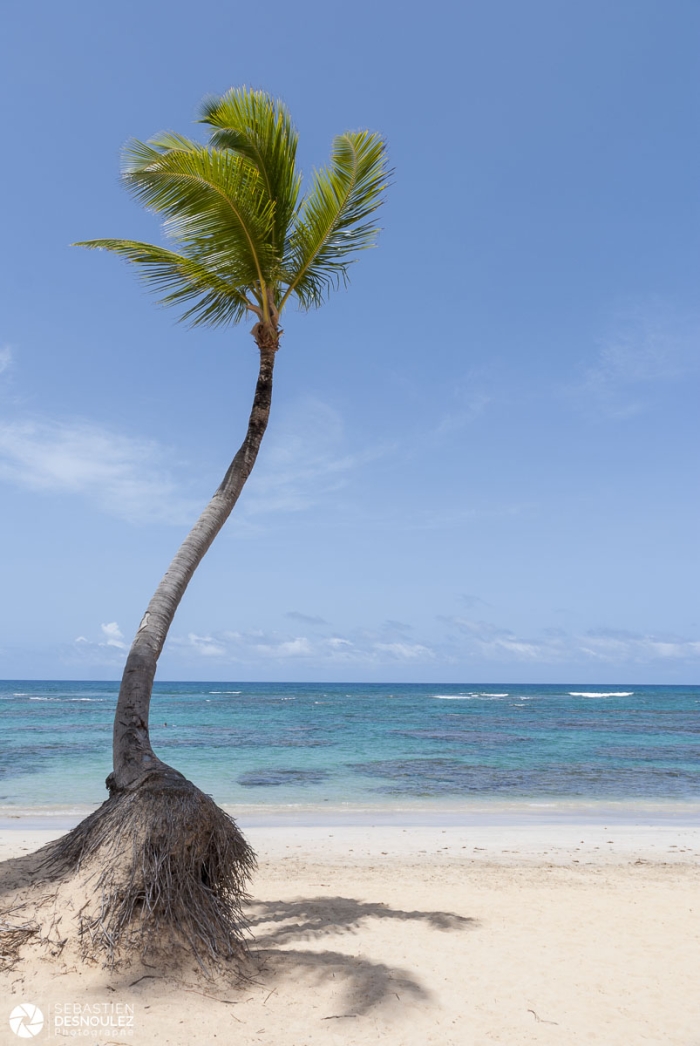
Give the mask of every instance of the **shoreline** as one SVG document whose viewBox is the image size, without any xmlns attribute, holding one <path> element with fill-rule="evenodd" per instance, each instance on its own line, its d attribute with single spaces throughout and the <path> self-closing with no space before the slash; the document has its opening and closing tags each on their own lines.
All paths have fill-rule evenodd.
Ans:
<svg viewBox="0 0 700 1046">
<path fill-rule="evenodd" d="M 252 805 L 238 808 L 222 803 L 248 837 L 262 864 L 271 867 L 293 859 L 311 865 L 320 863 L 357 865 L 375 862 L 392 866 L 437 863 L 517 865 L 556 865 L 574 868 L 594 864 L 698 864 L 700 860 L 700 802 L 559 801 L 483 799 L 465 802 L 380 805 Z M 0 807 L 0 860 L 28 853 L 68 832 L 99 804 L 89 807 Z"/>
<path fill-rule="evenodd" d="M 700 801 L 671 800 L 666 801 L 555 799 L 504 800 L 496 797 L 469 801 L 379 804 L 347 803 L 341 805 L 321 804 L 234 804 L 223 802 L 218 804 L 244 828 L 324 827 L 329 826 L 346 827 L 379 826 L 408 828 L 431 827 L 517 828 L 574 824 L 589 825 L 612 823 L 619 825 L 700 828 Z M 30 828 L 41 830 L 69 830 L 102 804 L 89 804 L 0 806 L 0 831 Z"/>
</svg>

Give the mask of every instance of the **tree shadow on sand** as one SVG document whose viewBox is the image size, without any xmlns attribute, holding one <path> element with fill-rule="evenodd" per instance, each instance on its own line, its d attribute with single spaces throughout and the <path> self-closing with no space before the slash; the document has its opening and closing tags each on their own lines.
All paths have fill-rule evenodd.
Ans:
<svg viewBox="0 0 700 1046">
<path fill-rule="evenodd" d="M 477 928 L 478 920 L 443 911 L 400 910 L 379 902 L 364 902 L 351 897 L 321 896 L 293 900 L 251 901 L 245 908 L 245 919 L 252 937 L 246 954 L 239 961 L 223 963 L 205 975 L 213 999 L 234 989 L 247 990 L 255 982 L 272 993 L 284 984 L 297 984 L 304 979 L 312 985 L 339 988 L 343 995 L 332 1004 L 339 1010 L 326 1018 L 360 1016 L 386 1000 L 408 997 L 417 1002 L 428 1002 L 430 994 L 413 972 L 369 958 L 318 946 L 323 940 L 343 934 L 351 935 L 376 920 L 421 924 L 437 932 L 455 932 Z M 56 843 L 48 843 L 42 850 L 0 862 L 0 970 L 14 968 L 26 944 L 38 944 L 46 957 L 60 957 L 71 934 L 70 927 L 77 911 L 59 897 L 62 877 L 54 872 L 48 860 Z M 178 956 L 170 954 L 142 967 L 138 956 L 110 974 L 110 981 L 124 991 L 145 981 L 179 979 L 192 969 L 190 959 L 181 963 Z"/>
<path fill-rule="evenodd" d="M 380 903 L 365 902 L 345 897 L 317 897 L 291 901 L 252 902 L 247 909 L 248 924 L 254 935 L 251 955 L 266 983 L 297 978 L 304 972 L 319 983 L 333 979 L 344 985 L 345 993 L 339 1016 L 361 1015 L 386 999 L 408 995 L 416 1001 L 428 1001 L 430 993 L 411 972 L 366 958 L 330 950 L 308 950 L 289 946 L 301 941 L 318 941 L 332 935 L 354 933 L 364 924 L 374 919 L 420 922 L 442 932 L 477 928 L 477 920 L 442 911 L 405 911 Z"/>
<path fill-rule="evenodd" d="M 53 882 L 61 878 L 60 872 L 50 867 L 47 862 L 54 851 L 57 841 L 51 841 L 40 848 L 0 862 L 0 902 L 14 891 L 28 887 L 37 882 Z"/>
</svg>

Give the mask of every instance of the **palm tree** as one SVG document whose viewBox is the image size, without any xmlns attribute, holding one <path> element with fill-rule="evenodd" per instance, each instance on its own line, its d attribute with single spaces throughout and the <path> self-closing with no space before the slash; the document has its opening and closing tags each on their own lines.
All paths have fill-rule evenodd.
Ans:
<svg viewBox="0 0 700 1046">
<path fill-rule="evenodd" d="M 182 318 L 194 326 L 234 325 L 250 314 L 256 321 L 251 331 L 259 351 L 259 371 L 246 435 L 216 491 L 180 547 L 148 605 L 129 652 L 122 679 L 114 722 L 113 771 L 107 780 L 111 798 L 63 841 L 61 858 L 79 864 L 101 851 L 102 915 L 90 928 L 107 943 L 126 939 L 135 919 L 144 927 L 174 925 L 196 950 L 218 955 L 238 939 L 235 920 L 244 882 L 255 858 L 231 819 L 188 781 L 154 754 L 149 737 L 149 706 L 157 663 L 176 611 L 192 575 L 229 516 L 254 465 L 269 418 L 275 357 L 280 345 L 282 312 L 294 297 L 303 310 L 320 306 L 330 291 L 347 281 L 348 267 L 357 251 L 374 246 L 378 230 L 370 219 L 382 201 L 388 177 L 384 140 L 370 131 L 348 132 L 334 139 L 330 165 L 315 172 L 308 192 L 301 196 L 302 177 L 296 166 L 297 134 L 285 105 L 264 92 L 242 87 L 204 102 L 200 121 L 211 129 L 206 145 L 170 132 L 146 142 L 132 141 L 124 152 L 124 186 L 146 207 L 161 217 L 170 248 L 121 238 L 84 241 L 79 246 L 110 250 L 132 262 L 166 305 L 185 306 Z M 101 850 L 109 836 L 108 826 L 119 833 L 119 861 Z M 151 872 L 133 871 L 146 850 L 150 854 Z M 137 857 L 123 870 L 125 838 Z M 178 899 L 173 882 L 183 880 Z"/>
</svg>

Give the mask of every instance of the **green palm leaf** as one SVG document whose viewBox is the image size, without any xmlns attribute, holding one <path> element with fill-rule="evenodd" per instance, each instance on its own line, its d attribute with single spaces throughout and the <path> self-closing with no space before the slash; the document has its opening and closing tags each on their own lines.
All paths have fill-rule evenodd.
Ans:
<svg viewBox="0 0 700 1046">
<path fill-rule="evenodd" d="M 169 291 L 159 300 L 166 305 L 181 304 L 195 299 L 196 303 L 180 317 L 194 326 L 207 325 L 215 326 L 239 321 L 251 306 L 245 292 L 245 284 L 238 283 L 230 266 L 223 267 L 218 271 L 212 268 L 213 259 L 209 256 L 206 265 L 194 259 L 148 243 L 118 239 L 98 239 L 74 244 L 92 249 L 106 249 L 140 265 L 140 273 L 150 286 L 159 291 Z"/>
<path fill-rule="evenodd" d="M 127 148 L 122 177 L 133 195 L 147 207 L 165 218 L 164 231 L 186 254 L 224 256 L 235 260 L 237 282 L 257 287 L 256 295 L 261 301 L 267 284 L 276 280 L 279 262 L 271 242 L 274 214 L 274 206 L 267 195 L 259 172 L 247 159 L 227 151 L 211 148 L 171 135 L 164 135 L 148 143 L 134 142 Z"/>
<path fill-rule="evenodd" d="M 330 166 L 315 173 L 312 188 L 303 201 L 296 216 L 284 261 L 288 287 L 282 301 L 294 292 L 304 307 L 318 306 L 330 290 L 346 280 L 350 254 L 374 245 L 379 229 L 365 220 L 380 206 L 389 175 L 384 142 L 379 135 L 365 131 L 345 134 L 334 139 Z"/>
<path fill-rule="evenodd" d="M 201 122 L 215 128 L 210 137 L 210 144 L 216 148 L 229 150 L 249 160 L 259 173 L 264 183 L 268 197 L 274 204 L 273 245 L 281 250 L 296 207 L 301 184 L 301 176 L 296 172 L 295 165 L 298 137 L 285 104 L 263 92 L 242 87 L 230 90 L 220 98 L 207 99 L 202 106 Z"/>
</svg>

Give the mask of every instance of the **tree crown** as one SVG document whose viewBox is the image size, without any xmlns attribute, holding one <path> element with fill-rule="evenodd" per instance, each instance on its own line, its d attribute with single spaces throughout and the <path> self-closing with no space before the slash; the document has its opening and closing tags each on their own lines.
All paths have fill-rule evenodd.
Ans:
<svg viewBox="0 0 700 1046">
<path fill-rule="evenodd" d="M 206 145 L 168 131 L 144 143 L 133 139 L 124 150 L 121 178 L 134 197 L 163 219 L 164 232 L 174 249 L 133 240 L 105 239 L 82 241 L 76 245 L 110 250 L 137 264 L 144 279 L 160 293 L 163 304 L 187 306 L 181 318 L 192 324 L 221 325 L 239 321 L 250 310 L 264 323 L 273 322 L 293 295 L 306 310 L 320 305 L 332 289 L 346 282 L 354 253 L 374 245 L 379 231 L 371 218 L 382 202 L 389 176 L 384 139 L 369 131 L 347 132 L 333 139 L 330 164 L 314 172 L 309 191 L 301 195 L 302 177 L 296 166 L 297 134 L 286 106 L 266 93 L 241 86 L 203 103 L 200 121 L 211 129 Z"/>
</svg>

